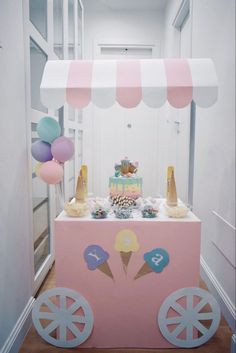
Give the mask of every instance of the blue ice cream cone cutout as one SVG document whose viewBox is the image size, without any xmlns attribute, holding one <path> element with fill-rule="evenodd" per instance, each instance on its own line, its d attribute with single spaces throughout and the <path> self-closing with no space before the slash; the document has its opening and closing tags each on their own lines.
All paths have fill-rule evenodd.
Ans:
<svg viewBox="0 0 236 353">
<path fill-rule="evenodd" d="M 102 272 L 109 277 L 113 279 L 113 275 L 111 270 L 107 261 L 109 257 L 109 253 L 104 250 L 101 246 L 97 245 L 90 245 L 85 249 L 84 254 L 84 258 L 86 263 L 89 270 L 94 270 L 98 269 Z"/>
<path fill-rule="evenodd" d="M 137 279 L 147 274 L 152 272 L 157 273 L 161 273 L 166 266 L 168 265 L 169 261 L 169 255 L 167 251 L 165 249 L 161 248 L 156 248 L 144 254 L 144 260 L 145 262 L 139 270 L 137 274 L 135 275 L 134 279 Z"/>
</svg>

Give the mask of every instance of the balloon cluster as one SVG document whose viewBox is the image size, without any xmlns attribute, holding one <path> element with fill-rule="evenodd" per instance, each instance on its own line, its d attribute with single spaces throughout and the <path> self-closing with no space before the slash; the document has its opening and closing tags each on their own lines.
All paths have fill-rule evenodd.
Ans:
<svg viewBox="0 0 236 353">
<path fill-rule="evenodd" d="M 36 167 L 35 172 L 42 180 L 48 184 L 57 184 L 62 180 L 64 172 L 63 171 L 63 163 L 68 160 L 73 156 L 74 152 L 74 145 L 72 141 L 68 138 L 61 135 L 61 130 L 60 126 L 56 120 L 50 117 L 43 117 L 39 122 L 37 126 L 37 132 L 40 138 L 40 139 L 33 143 L 31 147 L 31 152 L 33 157 L 39 162 Z"/>
</svg>

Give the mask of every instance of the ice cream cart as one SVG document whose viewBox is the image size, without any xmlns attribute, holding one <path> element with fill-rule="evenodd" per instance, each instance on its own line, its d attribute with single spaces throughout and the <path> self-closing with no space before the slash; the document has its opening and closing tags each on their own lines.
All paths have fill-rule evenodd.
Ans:
<svg viewBox="0 0 236 353">
<path fill-rule="evenodd" d="M 198 288 L 199 282 L 200 252 L 200 220 L 191 212 L 183 219 L 168 218 L 165 213 L 164 200 L 161 200 L 159 215 L 157 219 L 143 219 L 137 212 L 132 219 L 118 220 L 112 215 L 103 220 L 93 219 L 89 216 L 80 218 L 70 218 L 63 211 L 55 221 L 56 289 L 44 294 L 38 299 L 33 311 L 34 322 L 38 331 L 47 341 L 60 347 L 73 347 L 71 346 L 112 348 L 125 347 L 148 348 L 193 347 L 205 343 L 214 333 L 219 323 L 220 313 L 217 304 L 210 294 Z M 117 100 L 120 105 L 127 108 L 135 107 L 142 99 L 148 105 L 155 108 L 164 104 L 166 100 L 174 107 L 181 108 L 192 103 L 191 128 L 194 132 L 195 114 L 195 103 L 205 107 L 212 105 L 217 99 L 217 82 L 213 62 L 209 59 L 151 59 L 153 60 L 101 61 L 50 61 L 46 64 L 41 86 L 42 101 L 47 107 L 59 108 L 66 101 L 76 108 L 84 108 L 91 100 L 98 106 L 104 108 L 109 107 Z M 40 312 L 40 308 L 44 303 L 50 309 L 48 313 Z M 209 303 L 212 310 L 208 313 L 200 311 Z M 51 322 L 44 327 L 40 322 L 43 317 Z M 205 320 L 210 320 L 212 324 L 208 328 L 201 323 Z M 190 186 L 194 165 L 190 165 Z M 56 304 L 49 300 L 53 295 L 58 299 Z M 57 337 L 50 335 L 56 329 Z M 190 200 L 192 191 L 190 187 Z"/>
</svg>

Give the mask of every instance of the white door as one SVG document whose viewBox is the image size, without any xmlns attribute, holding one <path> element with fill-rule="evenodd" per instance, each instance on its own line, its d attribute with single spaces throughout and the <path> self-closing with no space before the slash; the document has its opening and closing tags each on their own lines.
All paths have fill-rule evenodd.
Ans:
<svg viewBox="0 0 236 353">
<path fill-rule="evenodd" d="M 141 102 L 138 107 L 131 109 L 127 109 L 120 107 L 117 102 L 112 108 L 102 110 L 93 106 L 92 109 L 94 154 L 93 157 L 93 195 L 108 196 L 108 178 L 114 174 L 114 163 L 119 161 L 126 156 L 132 160 L 137 160 L 139 163 L 139 169 L 138 174 L 143 177 L 143 190 L 144 196 L 157 195 L 158 191 L 158 181 L 157 168 L 158 164 L 157 157 L 158 115 L 158 110 L 149 108 Z M 99 50 L 95 50 L 96 55 L 95 59 L 131 59 L 149 58 L 153 57 L 153 50 L 151 45 L 149 48 L 129 45 L 128 47 L 119 45 L 116 47 L 113 43 L 113 47 L 109 46 L 105 47 L 100 46 Z"/>
<path fill-rule="evenodd" d="M 82 144 L 81 140 L 83 135 L 82 117 L 82 113 L 77 111 L 70 111 L 67 106 L 59 110 L 48 109 L 42 105 L 40 98 L 40 84 L 45 64 L 47 60 L 55 60 L 73 58 L 81 58 L 83 43 L 83 8 L 80 0 L 43 0 L 39 1 L 31 0 L 27 0 L 23 1 L 24 9 L 25 49 L 26 65 L 26 83 L 28 134 L 29 138 L 28 145 L 30 151 L 32 142 L 39 138 L 36 130 L 37 124 L 41 118 L 48 115 L 59 121 L 65 136 L 69 136 L 74 140 L 75 148 L 75 154 L 73 159 L 65 165 L 64 181 L 66 194 L 66 200 L 75 194 L 75 181 L 78 174 L 78 169 L 82 162 Z M 54 219 L 62 209 L 62 205 L 59 202 L 59 193 L 57 187 L 47 185 L 37 176 L 36 169 L 36 161 L 30 157 L 29 161 L 32 171 L 32 183 L 29 192 L 31 193 L 32 205 L 32 227 L 33 261 L 34 265 L 33 276 L 33 292 L 36 292 L 44 279 L 54 260 L 54 238 L 53 227 Z"/>
</svg>

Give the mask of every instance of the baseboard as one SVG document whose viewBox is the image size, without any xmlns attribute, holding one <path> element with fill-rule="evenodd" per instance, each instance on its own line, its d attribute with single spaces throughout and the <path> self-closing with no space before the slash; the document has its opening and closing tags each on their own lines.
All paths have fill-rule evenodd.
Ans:
<svg viewBox="0 0 236 353">
<path fill-rule="evenodd" d="M 232 336 L 231 341 L 231 353 L 236 353 L 236 334 L 235 332 Z"/>
<path fill-rule="evenodd" d="M 234 333 L 235 331 L 236 310 L 234 305 L 221 285 L 201 255 L 201 276 L 203 280 L 206 284 L 209 289 L 215 297 L 219 304 L 221 309 L 221 311 L 225 319 L 232 330 Z"/>
<path fill-rule="evenodd" d="M 4 345 L 1 350 L 1 353 L 16 353 L 18 352 L 26 334 L 31 324 L 31 313 L 33 305 L 33 304 L 35 300 L 32 296 L 28 302 L 16 323 L 14 327 Z"/>
</svg>

